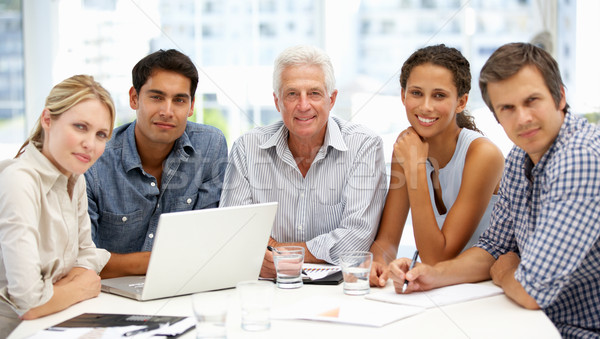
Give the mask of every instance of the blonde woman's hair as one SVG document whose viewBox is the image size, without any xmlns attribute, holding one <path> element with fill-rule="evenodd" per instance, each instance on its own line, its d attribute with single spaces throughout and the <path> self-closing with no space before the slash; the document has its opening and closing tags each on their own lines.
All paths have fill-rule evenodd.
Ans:
<svg viewBox="0 0 600 339">
<path fill-rule="evenodd" d="M 76 75 L 62 81 L 53 87 L 46 99 L 45 107 L 50 113 L 51 119 L 58 119 L 60 115 L 79 103 L 86 100 L 98 100 L 105 105 L 109 111 L 111 120 L 109 132 L 109 137 L 111 137 L 116 114 L 113 101 L 108 91 L 101 86 L 92 76 L 86 75 Z M 26 146 L 31 142 L 42 145 L 44 140 L 44 131 L 41 125 L 41 115 L 37 121 L 36 126 L 30 136 L 21 147 L 16 156 L 17 158 L 23 153 Z"/>
</svg>

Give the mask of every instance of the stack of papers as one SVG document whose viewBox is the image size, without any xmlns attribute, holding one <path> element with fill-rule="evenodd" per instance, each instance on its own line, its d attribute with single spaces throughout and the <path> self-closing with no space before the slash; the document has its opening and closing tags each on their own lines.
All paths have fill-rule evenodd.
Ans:
<svg viewBox="0 0 600 339">
<path fill-rule="evenodd" d="M 429 308 L 442 306 L 496 295 L 503 294 L 503 290 L 499 287 L 494 285 L 480 284 L 458 284 L 421 292 L 415 292 L 407 294 L 398 294 L 393 291 L 385 291 L 377 293 L 373 293 L 366 296 L 367 299 L 391 303 L 415 306 L 420 307 Z"/>
<path fill-rule="evenodd" d="M 333 265 L 325 264 L 314 264 L 305 263 L 303 266 L 303 278 L 307 278 L 311 280 L 316 280 L 324 278 L 337 272 L 341 271 L 341 267 Z"/>
</svg>

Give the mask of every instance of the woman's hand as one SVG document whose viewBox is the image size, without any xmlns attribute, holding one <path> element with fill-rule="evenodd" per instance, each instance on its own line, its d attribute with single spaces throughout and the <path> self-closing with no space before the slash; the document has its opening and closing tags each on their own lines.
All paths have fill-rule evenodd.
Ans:
<svg viewBox="0 0 600 339">
<path fill-rule="evenodd" d="M 400 133 L 394 145 L 394 158 L 402 167 L 405 173 L 411 173 L 416 170 L 417 164 L 424 163 L 427 161 L 429 144 L 423 141 L 413 128 L 414 127 L 410 127 Z"/>
</svg>

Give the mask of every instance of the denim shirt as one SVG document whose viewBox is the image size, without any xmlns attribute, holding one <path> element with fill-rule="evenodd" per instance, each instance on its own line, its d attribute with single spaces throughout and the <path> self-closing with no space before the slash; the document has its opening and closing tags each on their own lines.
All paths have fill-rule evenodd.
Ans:
<svg viewBox="0 0 600 339">
<path fill-rule="evenodd" d="M 134 132 L 136 121 L 115 128 L 112 138 L 107 145 L 104 153 L 98 160 L 85 174 L 92 230 L 92 239 L 98 247 L 116 253 L 128 253 L 142 251 L 151 251 L 160 213 L 192 210 L 218 207 L 227 159 L 227 146 L 223 133 L 216 128 L 187 121 L 185 132 L 175 142 L 173 148 L 163 163 L 163 172 L 160 190 L 156 182 L 156 178 L 143 170 L 140 157 L 137 150 Z"/>
</svg>

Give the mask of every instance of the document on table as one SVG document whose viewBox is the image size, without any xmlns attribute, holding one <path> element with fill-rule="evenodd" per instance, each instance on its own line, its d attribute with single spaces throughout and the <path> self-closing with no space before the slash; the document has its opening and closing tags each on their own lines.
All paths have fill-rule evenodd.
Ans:
<svg viewBox="0 0 600 339">
<path fill-rule="evenodd" d="M 408 305 L 429 308 L 443 306 L 496 295 L 503 294 L 503 290 L 498 286 L 486 284 L 458 284 L 421 292 L 414 292 L 407 294 L 399 294 L 392 290 L 369 294 L 365 297 L 368 299 L 390 303 Z"/>
<path fill-rule="evenodd" d="M 138 315 L 115 314 L 84 313 L 47 329 L 40 331 L 27 339 L 46 339 L 59 338 L 63 339 L 74 338 L 86 339 L 115 338 L 128 334 L 128 338 L 137 339 L 149 338 L 155 336 L 159 336 L 176 337 L 186 332 L 195 326 L 195 319 L 191 317 Z M 141 329 L 145 329 L 151 327 L 149 330 L 141 332 L 135 331 Z M 153 328 L 158 324 L 159 328 Z"/>
<path fill-rule="evenodd" d="M 303 278 L 306 277 L 312 280 L 316 280 L 321 279 L 342 270 L 340 269 L 342 267 L 328 264 L 316 264 L 304 263 L 303 266 Z"/>
<path fill-rule="evenodd" d="M 415 315 L 425 310 L 425 308 L 409 306 L 389 304 L 383 304 L 363 299 L 348 298 L 344 299 L 328 297 L 312 297 L 293 304 L 284 306 L 273 310 L 272 314 L 272 318 L 277 319 L 293 319 L 310 320 L 341 323 L 375 327 L 381 327 L 395 321 Z"/>
</svg>

